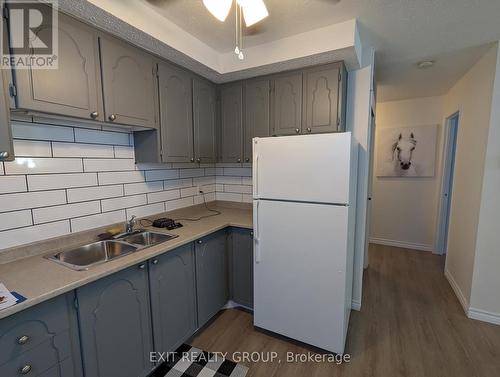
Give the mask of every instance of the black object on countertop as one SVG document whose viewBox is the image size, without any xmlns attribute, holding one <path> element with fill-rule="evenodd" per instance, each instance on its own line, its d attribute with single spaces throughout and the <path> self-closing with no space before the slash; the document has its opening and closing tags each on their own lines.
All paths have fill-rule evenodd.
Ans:
<svg viewBox="0 0 500 377">
<path fill-rule="evenodd" d="M 153 221 L 152 226 L 158 228 L 165 228 L 169 230 L 175 229 L 183 226 L 180 222 L 176 222 L 172 219 L 168 218 L 160 218 Z"/>
</svg>

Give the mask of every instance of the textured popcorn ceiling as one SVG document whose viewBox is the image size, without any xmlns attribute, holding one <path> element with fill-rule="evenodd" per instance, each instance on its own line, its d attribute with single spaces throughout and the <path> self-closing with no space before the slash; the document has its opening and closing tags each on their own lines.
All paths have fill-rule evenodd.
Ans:
<svg viewBox="0 0 500 377">
<path fill-rule="evenodd" d="M 391 100 L 426 95 L 439 95 L 447 91 L 452 83 L 466 71 L 484 52 L 486 48 L 480 46 L 500 39 L 500 24 L 497 19 L 500 12 L 500 1 L 495 0 L 265 0 L 270 12 L 269 17 L 247 32 L 245 39 L 246 46 L 257 46 L 318 28 L 357 18 L 361 27 L 365 45 L 376 48 L 378 90 L 379 100 Z M 120 0 L 125 9 L 139 3 L 161 16 L 152 22 L 161 22 L 161 17 L 176 25 L 207 47 L 214 55 L 227 53 L 233 48 L 234 16 L 232 11 L 226 23 L 220 23 L 205 10 L 201 0 Z M 140 45 L 187 67 L 215 81 L 219 82 L 248 77 L 249 73 L 233 73 L 222 76 L 179 52 L 169 48 L 154 38 L 149 39 L 136 30 L 126 30 L 128 25 L 95 9 L 88 10 L 90 3 L 82 0 L 60 0 L 60 6 L 96 24 L 107 22 L 106 28 L 131 41 L 137 41 Z M 436 59 L 442 62 L 424 73 L 415 67 L 415 63 L 423 59 Z M 326 61 L 328 57 L 323 55 L 295 62 L 291 67 Z M 97 5 L 119 1 L 115 0 L 90 0 Z M 251 75 L 263 73 L 256 69 Z M 285 62 L 280 68 L 289 67 Z"/>
</svg>

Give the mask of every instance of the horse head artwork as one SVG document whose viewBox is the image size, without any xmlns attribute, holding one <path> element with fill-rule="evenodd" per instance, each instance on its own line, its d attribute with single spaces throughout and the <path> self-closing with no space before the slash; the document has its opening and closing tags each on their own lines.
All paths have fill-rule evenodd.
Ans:
<svg viewBox="0 0 500 377">
<path fill-rule="evenodd" d="M 413 156 L 413 152 L 415 151 L 417 145 L 417 141 L 414 136 L 414 132 L 411 132 L 409 137 L 404 137 L 402 133 L 400 133 L 398 139 L 393 143 L 392 148 L 392 160 L 394 164 L 394 168 L 396 175 L 401 176 L 416 176 L 417 174 L 415 169 L 415 165 L 412 160 Z"/>
</svg>

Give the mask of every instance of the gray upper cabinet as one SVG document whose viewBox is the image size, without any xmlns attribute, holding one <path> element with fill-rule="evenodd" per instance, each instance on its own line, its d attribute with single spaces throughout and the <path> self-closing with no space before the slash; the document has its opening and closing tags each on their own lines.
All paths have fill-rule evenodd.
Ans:
<svg viewBox="0 0 500 377">
<path fill-rule="evenodd" d="M 114 38 L 101 35 L 99 39 L 101 60 L 102 82 L 104 98 L 105 120 L 113 123 L 152 128 L 156 127 L 154 110 L 155 90 L 153 70 L 153 58 L 146 53 Z"/>
<path fill-rule="evenodd" d="M 272 135 L 290 135 L 300 133 L 302 128 L 302 72 L 277 76 L 273 83 L 272 108 Z"/>
<path fill-rule="evenodd" d="M 242 123 L 242 83 L 229 84 L 222 87 L 220 91 L 220 120 L 221 124 L 220 131 L 220 162 L 242 162 L 242 138 L 243 134 Z"/>
<path fill-rule="evenodd" d="M 232 228 L 229 237 L 228 243 L 230 266 L 229 270 L 231 298 L 235 302 L 249 308 L 253 308 L 253 234 L 251 230 L 239 228 Z"/>
<path fill-rule="evenodd" d="M 63 14 L 59 14 L 58 23 L 58 38 L 59 44 L 57 69 L 18 69 L 15 73 L 15 83 L 17 91 L 16 104 L 18 108 L 73 117 L 99 120 L 103 120 L 103 110 L 99 64 L 97 35 L 95 30 Z M 52 33 L 51 25 L 42 25 L 37 29 L 36 34 Z"/>
<path fill-rule="evenodd" d="M 4 72 L 0 72 L 0 161 L 10 161 L 14 159 L 14 154 L 11 130 L 10 119 L 10 114 L 7 96 L 6 97 L 7 89 L 7 82 L 6 78 L 7 74 Z"/>
<path fill-rule="evenodd" d="M 225 231 L 220 231 L 203 238 L 197 241 L 195 245 L 196 275 L 198 310 L 198 326 L 201 327 L 221 309 L 227 301 L 228 295 L 226 257 L 226 235 Z"/>
<path fill-rule="evenodd" d="M 162 148 L 162 158 L 163 162 L 194 162 L 193 139 L 192 94 L 192 80 L 191 76 L 188 72 L 168 64 L 160 63 L 158 67 L 159 101 Z"/>
<path fill-rule="evenodd" d="M 0 325 L 0 363 L 2 376 L 15 376 L 24 375 L 60 377 L 82 377 L 82 371 L 76 314 L 73 304 L 73 292 L 45 302 L 1 320 Z"/>
<path fill-rule="evenodd" d="M 257 137 L 265 137 L 270 135 L 270 84 L 269 80 L 253 80 L 245 83 L 244 127 L 244 140 L 243 144 L 244 152 L 244 162 L 252 162 L 252 138 Z"/>
<path fill-rule="evenodd" d="M 304 91 L 303 122 L 302 133 L 314 133 L 335 132 L 341 130 L 341 114 L 339 110 L 340 101 L 342 97 L 341 88 L 341 76 L 342 63 L 336 63 L 331 65 L 317 67 L 304 71 Z"/>
<path fill-rule="evenodd" d="M 216 161 L 216 94 L 215 87 L 207 81 L 197 78 L 193 80 L 193 116 L 195 157 L 197 162 L 204 163 L 212 163 Z"/>
<path fill-rule="evenodd" d="M 154 258 L 150 262 L 150 287 L 154 345 L 155 350 L 165 352 L 174 351 L 195 332 L 197 327 L 196 306 L 195 267 L 193 249 L 193 244 L 191 243 Z"/>
<path fill-rule="evenodd" d="M 152 350 L 152 336 L 147 267 L 142 264 L 119 272 L 77 289 L 78 309 L 80 328 L 80 337 L 84 369 L 86 377 L 108 377 L 112 376 L 131 377 L 145 376 L 151 369 L 152 365 L 149 360 L 149 354 Z"/>
</svg>

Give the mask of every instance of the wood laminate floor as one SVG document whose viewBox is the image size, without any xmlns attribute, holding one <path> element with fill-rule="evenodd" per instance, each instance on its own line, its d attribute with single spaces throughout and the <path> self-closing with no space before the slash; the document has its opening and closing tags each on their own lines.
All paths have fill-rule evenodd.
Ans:
<svg viewBox="0 0 500 377">
<path fill-rule="evenodd" d="M 283 377 L 310 376 L 314 377 L 353 376 L 391 377 L 395 376 L 424 377 L 500 377 L 500 326 L 493 325 L 468 319 L 443 274 L 444 258 L 429 253 L 376 245 L 370 245 L 370 267 L 365 271 L 364 280 L 363 303 L 361 312 L 352 311 L 346 350 L 351 356 L 351 362 L 340 365 L 328 363 L 286 363 L 286 352 L 292 352 L 298 354 L 318 351 L 298 343 L 293 343 L 254 328 L 252 314 L 234 309 L 224 311 L 205 329 L 194 338 L 192 343 L 195 347 L 214 352 L 277 352 L 283 362 L 263 363 L 242 362 L 250 368 L 248 377 Z"/>
</svg>

